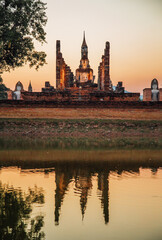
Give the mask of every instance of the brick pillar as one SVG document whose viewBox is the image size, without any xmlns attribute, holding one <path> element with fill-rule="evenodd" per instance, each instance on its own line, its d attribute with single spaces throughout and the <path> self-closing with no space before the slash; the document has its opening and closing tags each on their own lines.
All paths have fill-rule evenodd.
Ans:
<svg viewBox="0 0 162 240">
<path fill-rule="evenodd" d="M 100 65 L 98 68 L 98 90 L 101 90 L 101 78 L 100 74 L 101 70 L 100 69 Z"/>
<path fill-rule="evenodd" d="M 104 86 L 105 90 L 109 90 L 110 82 L 110 43 L 108 42 L 106 42 L 105 55 L 105 73 Z"/>
<path fill-rule="evenodd" d="M 99 66 L 98 71 L 98 80 L 99 90 L 107 91 L 111 90 L 111 84 L 112 86 L 110 79 L 110 43 L 108 42 L 106 42 L 106 46 L 104 51 L 104 55 L 102 57 L 102 61 Z"/>
<path fill-rule="evenodd" d="M 60 50 L 60 42 L 58 39 L 56 42 L 56 89 L 60 88 L 63 89 L 67 87 L 73 86 L 73 80 L 74 82 L 73 73 L 71 71 L 70 67 L 65 63 L 64 59 Z"/>
<path fill-rule="evenodd" d="M 60 46 L 60 42 L 58 39 L 56 42 L 56 89 L 58 89 L 60 85 L 60 71 L 61 59 Z"/>
</svg>

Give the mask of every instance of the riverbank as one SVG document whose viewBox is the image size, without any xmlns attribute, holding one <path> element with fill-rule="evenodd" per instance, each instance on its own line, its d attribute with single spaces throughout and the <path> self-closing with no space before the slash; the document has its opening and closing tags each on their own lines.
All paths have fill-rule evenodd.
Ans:
<svg viewBox="0 0 162 240">
<path fill-rule="evenodd" d="M 124 165 L 128 166 L 135 165 L 139 167 L 144 166 L 142 167 L 154 166 L 158 167 L 162 166 L 162 160 L 161 156 L 162 154 L 162 150 L 103 150 L 94 151 L 82 150 L 66 150 L 62 151 L 57 149 L 58 150 L 51 150 L 45 149 L 47 150 L 12 150 L 8 151 L 0 150 L 0 166 L 14 166 L 16 165 L 21 166 L 41 168 L 42 167 L 53 167 L 57 164 L 66 164 L 70 163 L 75 165 L 76 164 L 88 163 L 92 168 L 94 163 L 100 164 L 104 164 L 115 167 L 115 166 Z"/>
<path fill-rule="evenodd" d="M 159 167 L 161 162 L 162 144 L 162 121 L 158 120 L 131 120 L 99 119 L 34 119 L 30 118 L 26 119 L 6 118 L 0 118 L 0 161 L 3 166 L 13 166 L 16 162 L 21 165 L 23 162 L 25 168 L 29 164 L 30 167 L 39 166 L 33 164 L 41 163 L 40 167 L 52 167 L 54 162 L 75 162 L 97 162 L 106 162 L 110 165 L 115 166 L 119 164 L 133 164 L 145 167 L 150 166 Z M 142 161 L 143 165 L 140 165 Z"/>
<path fill-rule="evenodd" d="M 85 140 L 92 139 L 92 143 L 94 139 L 104 140 L 108 140 L 116 138 L 122 138 L 120 139 L 129 138 L 143 138 L 162 139 L 162 121 L 156 120 L 121 120 L 99 119 L 65 119 L 67 120 L 61 119 L 20 119 L 12 118 L 14 119 L 4 118 L 0 118 L 0 137 L 23 137 L 36 138 L 40 139 L 47 138 L 77 139 L 81 139 Z"/>
</svg>

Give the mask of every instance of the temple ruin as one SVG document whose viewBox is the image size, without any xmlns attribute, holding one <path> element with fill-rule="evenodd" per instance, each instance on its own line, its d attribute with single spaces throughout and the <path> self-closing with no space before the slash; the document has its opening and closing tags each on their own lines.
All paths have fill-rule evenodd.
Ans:
<svg viewBox="0 0 162 240">
<path fill-rule="evenodd" d="M 61 51 L 60 41 L 58 39 L 56 42 L 56 88 L 59 89 L 63 89 L 68 88 L 73 86 L 74 76 L 70 68 L 65 62 L 63 57 Z"/>
<path fill-rule="evenodd" d="M 98 69 L 98 89 L 104 91 L 112 91 L 112 84 L 110 78 L 110 43 L 108 42 L 106 42 L 106 47 L 104 53 L 104 55 L 102 57 L 102 61 L 99 66 Z"/>
<path fill-rule="evenodd" d="M 162 101 L 162 88 L 159 88 L 158 80 L 155 77 L 151 82 L 151 88 L 147 88 L 143 89 L 143 101 L 151 101 L 153 102 Z"/>
<path fill-rule="evenodd" d="M 87 102 L 100 101 L 138 101 L 141 93 L 133 93 L 125 92 L 122 82 L 118 82 L 116 87 L 113 86 L 110 76 L 110 44 L 107 40 L 105 47 L 104 53 L 101 59 L 102 60 L 98 68 L 98 83 L 94 82 L 95 78 L 93 74 L 93 69 L 91 69 L 89 60 L 88 55 L 88 47 L 84 32 L 83 41 L 81 47 L 81 58 L 79 68 L 76 69 L 75 77 L 71 70 L 70 66 L 67 65 L 63 57 L 61 50 L 61 44 L 60 40 L 56 40 L 56 89 L 47 80 L 45 83 L 45 87 L 43 87 L 41 92 L 33 92 L 31 82 L 30 82 L 29 86 L 28 91 L 22 90 L 19 99 L 22 99 L 26 101 L 51 101 L 70 102 L 83 101 Z M 11 99 L 12 94 L 8 94 L 8 99 Z"/>
</svg>

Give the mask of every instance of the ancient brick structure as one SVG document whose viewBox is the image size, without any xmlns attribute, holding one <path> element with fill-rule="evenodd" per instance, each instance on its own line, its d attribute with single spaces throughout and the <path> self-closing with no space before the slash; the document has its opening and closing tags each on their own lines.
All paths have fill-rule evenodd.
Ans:
<svg viewBox="0 0 162 240">
<path fill-rule="evenodd" d="M 31 80 L 28 87 L 28 92 L 32 92 L 32 89 Z"/>
<path fill-rule="evenodd" d="M 44 100 L 38 101 L 40 100 L 33 100 L 33 102 L 30 98 L 30 100 L 0 100 L 0 107 L 8 107 L 37 108 L 47 107 L 52 108 L 86 108 L 90 109 L 91 108 L 113 108 L 134 109 L 162 109 L 162 101 L 155 102 L 135 101 L 133 100 L 127 101 L 127 99 L 123 100 L 125 101 L 106 101 L 108 100 L 102 101 L 68 101 L 70 100 L 61 101 L 60 99 L 48 101 Z M 46 98 L 53 93 L 47 93 L 43 94 L 39 92 L 40 93 L 36 93 L 40 95 L 42 94 L 42 99 L 46 94 Z M 88 115 L 88 110 L 87 112 L 87 117 Z"/>
<path fill-rule="evenodd" d="M 88 48 L 85 38 L 85 34 L 84 32 L 83 44 L 82 42 L 81 51 L 81 58 L 79 67 L 76 71 L 76 84 L 79 88 L 79 86 L 89 85 L 93 84 L 94 77 L 93 76 L 93 70 L 90 68 L 88 56 Z"/>
<path fill-rule="evenodd" d="M 125 101 L 129 102 L 130 101 L 139 101 L 140 94 L 138 93 L 124 93 L 126 94 L 118 93 L 112 93 L 101 91 L 94 90 L 94 88 L 85 88 L 81 89 L 76 87 L 68 90 L 56 90 L 53 92 L 48 91 L 42 92 L 27 92 L 25 91 L 21 93 L 22 99 L 26 101 L 50 101 L 67 102 L 65 101 L 72 102 L 92 102 L 113 101 L 117 101 L 121 102 Z"/>
<path fill-rule="evenodd" d="M 73 86 L 74 77 L 72 72 L 69 66 L 65 63 L 64 59 L 60 50 L 60 42 L 58 39 L 56 42 L 56 88 L 59 89 L 63 89 L 68 88 Z"/>
<path fill-rule="evenodd" d="M 159 101 L 162 101 L 162 88 L 160 88 L 159 91 Z"/>
<path fill-rule="evenodd" d="M 42 92 L 54 92 L 55 90 L 53 86 L 51 86 L 49 81 L 47 81 L 45 82 L 45 86 L 46 87 L 42 88 Z"/>
<path fill-rule="evenodd" d="M 13 98 L 13 91 L 12 90 L 8 90 L 7 93 L 7 98 L 8 100 L 12 100 Z"/>
<path fill-rule="evenodd" d="M 94 82 L 93 70 L 90 68 L 88 56 L 88 47 L 85 38 L 85 34 L 84 32 L 83 42 L 81 48 L 81 56 L 80 65 L 76 72 L 76 77 L 74 83 L 74 77 L 72 72 L 69 66 L 65 62 L 60 49 L 60 42 L 58 39 L 56 42 L 56 90 L 47 80 L 45 83 L 45 87 L 42 88 L 42 92 L 32 92 L 32 88 L 31 83 L 29 84 L 28 91 L 24 91 L 22 84 L 20 82 L 16 84 L 17 93 L 15 89 L 16 95 L 15 100 L 19 100 L 22 99 L 26 101 L 44 101 L 49 102 L 51 101 L 64 103 L 68 102 L 77 104 L 77 102 L 85 102 L 86 105 L 88 101 L 89 102 L 105 102 L 112 101 L 116 102 L 129 101 L 139 101 L 140 93 L 125 93 L 124 88 L 122 85 L 122 82 L 118 82 L 118 84 L 115 91 L 114 91 L 110 77 L 110 43 L 106 41 L 106 46 L 102 57 L 102 61 L 98 69 L 98 84 Z M 8 96 L 11 100 L 11 97 L 8 93 Z"/>
<path fill-rule="evenodd" d="M 52 101 L 69 101 L 70 97 L 69 91 L 65 91 L 60 90 L 56 91 L 52 91 L 36 92 L 23 92 L 22 94 L 23 100 L 28 101 L 47 101 L 45 102 Z"/>
<path fill-rule="evenodd" d="M 23 85 L 19 80 L 16 84 L 15 89 L 15 91 L 24 91 L 24 89 Z"/>
<path fill-rule="evenodd" d="M 106 46 L 105 48 L 104 55 L 102 57 L 102 61 L 99 66 L 98 69 L 98 89 L 101 90 L 108 91 L 112 91 L 112 84 L 110 78 L 110 43 L 108 42 L 106 42 Z"/>
<path fill-rule="evenodd" d="M 144 89 L 143 90 L 143 101 L 151 101 L 151 88 L 146 88 Z"/>
<path fill-rule="evenodd" d="M 24 92 L 24 88 L 22 83 L 19 81 L 16 83 L 15 90 L 16 91 L 13 91 L 12 97 L 14 98 L 12 99 L 19 100 L 23 100 L 22 96 L 22 92 Z"/>
<path fill-rule="evenodd" d="M 162 89 L 159 89 L 158 83 L 157 79 L 153 79 L 151 83 L 151 88 L 147 88 L 143 89 L 143 101 L 162 101 Z"/>
<path fill-rule="evenodd" d="M 118 82 L 117 87 L 116 85 L 115 93 L 120 93 L 124 94 L 125 87 L 124 89 L 123 84 L 122 82 Z"/>
</svg>

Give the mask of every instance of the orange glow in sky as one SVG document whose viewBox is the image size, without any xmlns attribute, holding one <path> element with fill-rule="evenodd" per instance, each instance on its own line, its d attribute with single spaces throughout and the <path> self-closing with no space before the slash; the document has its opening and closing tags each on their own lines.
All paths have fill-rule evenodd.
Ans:
<svg viewBox="0 0 162 240">
<path fill-rule="evenodd" d="M 150 87 L 152 78 L 157 78 L 159 82 L 159 87 L 162 87 L 162 0 L 156 0 L 87 0 L 44 0 L 47 4 L 47 10 L 48 22 L 46 27 L 47 37 L 47 44 L 41 46 L 36 43 L 36 49 L 46 51 L 48 64 L 37 71 L 26 66 L 2 75 L 5 85 L 13 90 L 17 81 L 21 81 L 26 91 L 30 80 L 34 91 L 40 91 L 46 81 L 50 81 L 51 85 L 56 86 L 56 65 L 55 61 L 56 53 L 56 40 L 61 40 L 61 50 L 66 63 L 70 66 L 74 74 L 79 65 L 81 54 L 81 47 L 83 36 L 83 31 L 86 30 L 86 40 L 88 45 L 90 65 L 94 72 L 96 83 L 98 76 L 98 68 L 105 46 L 106 41 L 110 41 L 110 74 L 113 85 L 116 85 L 118 81 L 123 81 L 126 90 L 134 92 L 142 92 L 143 88 Z"/>
</svg>

